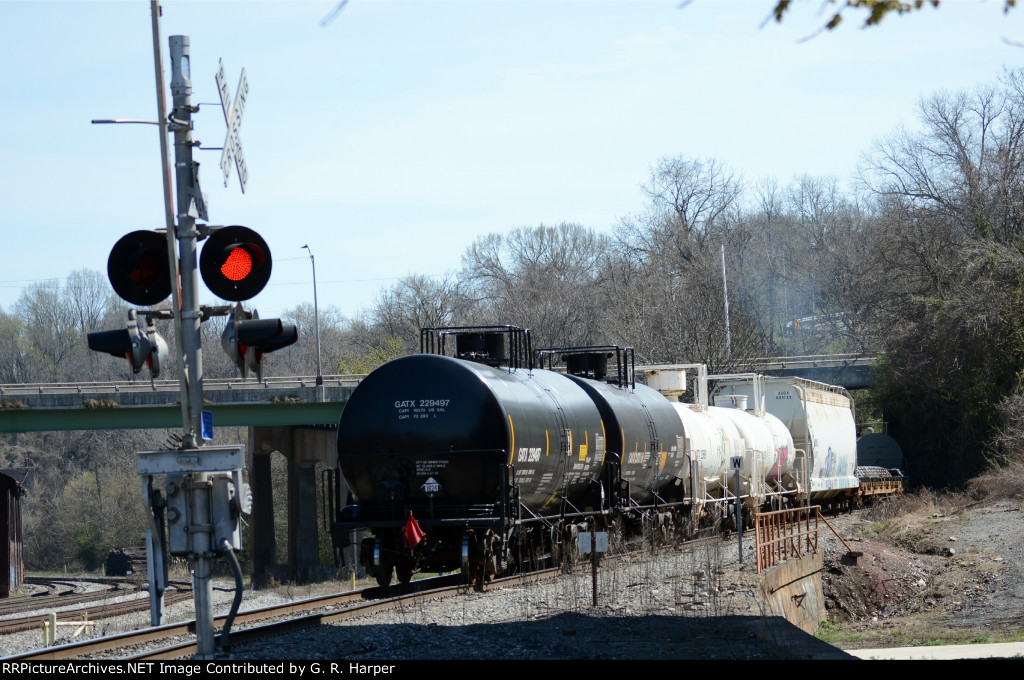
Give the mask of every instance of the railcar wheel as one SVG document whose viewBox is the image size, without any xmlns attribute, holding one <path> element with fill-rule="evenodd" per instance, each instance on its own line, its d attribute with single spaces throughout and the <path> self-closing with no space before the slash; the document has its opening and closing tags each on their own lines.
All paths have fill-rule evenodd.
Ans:
<svg viewBox="0 0 1024 680">
<path fill-rule="evenodd" d="M 483 584 L 487 576 L 485 553 L 488 549 L 488 539 L 479 537 L 474 530 L 470 530 L 463 536 L 462 549 L 462 572 L 466 585 L 474 585 L 477 590 L 482 590 Z"/>
<path fill-rule="evenodd" d="M 381 539 L 378 538 L 374 547 L 374 558 L 375 578 L 379 586 L 386 589 L 391 584 L 394 568 L 394 561 L 391 552 L 383 547 Z"/>
<path fill-rule="evenodd" d="M 412 564 L 398 564 L 394 566 L 398 581 L 403 585 L 411 582 L 414 570 Z"/>
</svg>

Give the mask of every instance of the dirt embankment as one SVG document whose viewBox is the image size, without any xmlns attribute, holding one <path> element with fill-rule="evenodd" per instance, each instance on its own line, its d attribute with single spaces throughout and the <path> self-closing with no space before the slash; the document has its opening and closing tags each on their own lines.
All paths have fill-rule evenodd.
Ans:
<svg viewBox="0 0 1024 680">
<path fill-rule="evenodd" d="M 853 560 L 838 540 L 826 540 L 824 585 L 828 619 L 825 628 L 837 631 L 835 642 L 842 647 L 920 644 L 935 640 L 1002 641 L 1024 632 L 1024 498 L 978 501 L 966 495 L 938 495 L 926 493 L 829 520 L 854 551 L 863 555 Z"/>
</svg>

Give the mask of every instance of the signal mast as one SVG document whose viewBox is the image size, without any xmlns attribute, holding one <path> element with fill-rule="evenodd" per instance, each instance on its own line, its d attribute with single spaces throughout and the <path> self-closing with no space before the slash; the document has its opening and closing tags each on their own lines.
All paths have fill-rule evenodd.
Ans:
<svg viewBox="0 0 1024 680">
<path fill-rule="evenodd" d="M 181 35 L 170 36 L 172 109 L 167 113 L 161 51 L 159 0 L 151 0 L 152 26 L 158 112 L 158 121 L 96 120 L 92 123 L 150 123 L 159 126 L 166 225 L 161 229 L 135 230 L 118 240 L 108 257 L 108 276 L 116 294 L 137 307 L 152 307 L 173 296 L 172 309 L 131 309 L 127 328 L 88 334 L 89 349 L 127 358 L 135 374 L 148 366 L 154 380 L 168 363 L 168 346 L 155 328 L 155 319 L 173 320 L 178 353 L 182 419 L 181 443 L 179 448 L 137 452 L 151 528 L 147 533 L 152 625 L 162 624 L 163 594 L 167 584 L 167 553 L 188 558 L 193 574 L 198 658 L 211 659 L 227 652 L 228 630 L 222 631 L 219 649 L 213 630 L 211 573 L 215 557 L 225 557 L 235 571 L 237 592 L 232 614 L 237 611 L 242 587 L 236 552 L 241 550 L 240 516 L 251 512 L 251 493 L 244 479 L 244 446 L 212 446 L 212 417 L 203 411 L 203 372 L 200 326 L 211 317 L 230 315 L 221 343 L 245 379 L 250 372 L 262 381 L 262 356 L 297 341 L 298 327 L 275 318 L 260 320 L 255 310 L 246 310 L 241 304 L 257 295 L 271 278 L 272 256 L 265 239 L 248 227 L 199 224 L 208 220 L 206 201 L 199 185 L 199 164 L 193 160 L 192 115 L 200 109 L 191 103 L 189 37 Z M 220 160 L 226 187 L 233 164 L 243 193 L 248 176 L 239 131 L 249 91 L 244 69 L 232 104 L 221 64 L 215 78 L 228 131 Z M 211 292 L 232 304 L 210 307 L 198 304 L 199 274 Z M 174 135 L 174 199 L 167 137 Z M 162 492 L 154 480 L 159 474 L 165 476 Z M 198 242 L 206 241 L 197 265 Z M 139 317 L 146 317 L 145 329 L 141 329 Z"/>
</svg>

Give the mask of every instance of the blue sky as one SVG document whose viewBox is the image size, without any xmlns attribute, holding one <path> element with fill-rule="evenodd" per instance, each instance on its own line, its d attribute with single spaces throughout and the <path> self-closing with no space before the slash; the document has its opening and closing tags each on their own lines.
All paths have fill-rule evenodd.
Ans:
<svg viewBox="0 0 1024 680">
<path fill-rule="evenodd" d="M 901 123 L 913 128 L 917 103 L 923 95 L 995 82 L 1002 68 L 1024 62 L 1024 30 L 1024 8 L 1003 14 L 1001 1 L 955 0 L 862 31 L 859 15 L 850 11 L 840 29 L 809 38 L 827 19 L 816 0 L 797 4 L 785 23 L 763 25 L 774 0 L 702 1 L 352 0 L 328 23 L 337 2 L 163 1 L 164 59 L 169 35 L 190 36 L 195 135 L 205 146 L 220 147 L 226 133 L 213 77 L 222 58 L 233 96 L 243 66 L 251 89 L 241 132 L 250 178 L 243 196 L 234 173 L 225 189 L 217 151 L 198 151 L 212 224 L 244 224 L 262 233 L 276 260 L 270 285 L 252 303 L 266 319 L 312 297 L 312 274 L 304 243 L 316 255 L 319 301 L 351 316 L 370 306 L 381 288 L 410 273 L 440 274 L 458 267 L 461 253 L 477 236 L 568 220 L 604 231 L 645 206 L 639 187 L 660 157 L 679 155 L 715 158 L 742 174 L 749 186 L 768 176 L 785 185 L 799 175 L 834 176 L 844 182 L 854 174 L 860 155 Z M 5 237 L 0 263 L 0 308 L 11 312 L 23 286 L 38 280 L 64 278 L 74 269 L 104 270 L 109 249 L 125 232 L 164 226 L 158 132 L 152 125 L 90 125 L 91 118 L 156 118 L 156 101 L 148 0 L 0 2 L 0 223 Z M 203 303 L 217 303 L 204 288 Z"/>
</svg>

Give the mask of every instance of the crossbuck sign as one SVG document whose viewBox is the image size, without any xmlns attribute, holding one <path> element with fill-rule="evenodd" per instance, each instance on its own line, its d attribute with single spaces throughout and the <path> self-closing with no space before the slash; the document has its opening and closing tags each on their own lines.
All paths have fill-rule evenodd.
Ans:
<svg viewBox="0 0 1024 680">
<path fill-rule="evenodd" d="M 225 70 L 221 59 L 216 78 L 221 103 L 228 131 L 224 144 L 220 164 L 224 179 L 225 188 L 227 187 L 233 159 L 236 166 L 242 193 L 244 193 L 247 179 L 247 169 L 239 134 L 239 130 L 243 117 L 248 91 L 248 85 L 244 67 L 242 70 L 234 102 L 230 104 L 230 92 L 226 82 Z"/>
</svg>

